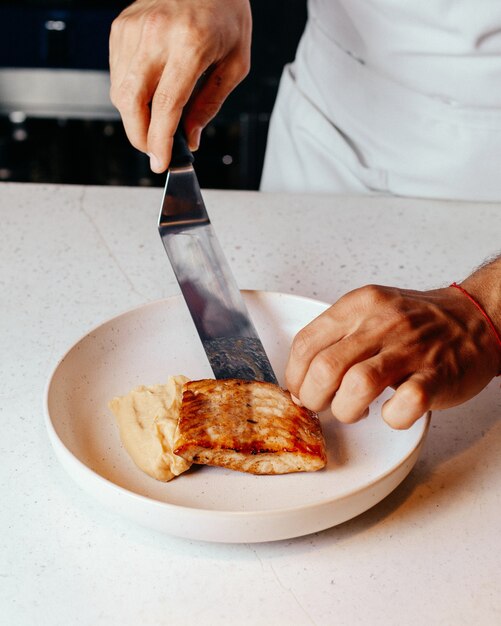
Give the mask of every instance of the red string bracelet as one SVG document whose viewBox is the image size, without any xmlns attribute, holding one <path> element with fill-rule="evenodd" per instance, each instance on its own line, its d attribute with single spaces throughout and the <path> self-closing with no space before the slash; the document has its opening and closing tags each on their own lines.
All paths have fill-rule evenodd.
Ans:
<svg viewBox="0 0 501 626">
<path fill-rule="evenodd" d="M 455 282 L 449 286 L 457 289 L 469 299 L 481 313 L 484 317 L 497 340 L 498 345 L 501 349 L 501 337 L 490 317 L 478 302 L 462 287 Z M 498 375 L 501 375 L 501 371 Z"/>
</svg>

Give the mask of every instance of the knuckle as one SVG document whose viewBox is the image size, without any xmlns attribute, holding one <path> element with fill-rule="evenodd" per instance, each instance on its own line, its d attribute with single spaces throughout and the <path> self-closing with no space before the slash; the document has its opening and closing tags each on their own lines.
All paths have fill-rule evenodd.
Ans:
<svg viewBox="0 0 501 626">
<path fill-rule="evenodd" d="M 127 21 L 127 17 L 121 14 L 114 19 L 111 24 L 110 31 L 110 35 L 114 37 L 115 36 L 116 36 L 126 22 Z"/>
<path fill-rule="evenodd" d="M 110 88 L 110 99 L 112 103 L 116 108 L 120 110 L 122 107 L 118 88 L 116 86 L 112 85 Z"/>
<path fill-rule="evenodd" d="M 367 364 L 356 364 L 346 373 L 343 381 L 350 391 L 358 396 L 364 396 L 371 395 L 373 391 L 379 387 L 380 376 L 376 369 L 372 366 Z"/>
<path fill-rule="evenodd" d="M 293 357 L 300 358 L 304 357 L 308 355 L 310 351 L 310 347 L 312 338 L 312 334 L 309 328 L 305 327 L 298 332 L 294 338 L 292 342 L 291 349 L 291 353 Z"/>
<path fill-rule="evenodd" d="M 143 17 L 143 35 L 148 38 L 155 36 L 158 34 L 163 34 L 168 23 L 167 16 L 160 10 L 151 10 Z"/>
<path fill-rule="evenodd" d="M 112 85 L 110 89 L 110 98 L 113 104 L 121 111 L 128 111 L 137 108 L 139 101 L 139 93 L 136 87 L 129 81 L 124 81 L 119 86 Z"/>
<path fill-rule="evenodd" d="M 235 62 L 234 66 L 236 78 L 239 81 L 246 77 L 249 74 L 251 66 L 250 57 L 248 54 L 246 54 L 238 57 L 238 58 Z"/>
<path fill-rule="evenodd" d="M 120 28 L 119 21 L 118 23 L 119 17 L 115 18 L 111 24 L 110 29 L 110 47 L 111 47 L 117 35 L 117 32 Z"/>
<path fill-rule="evenodd" d="M 375 304 L 379 304 L 386 300 L 386 294 L 384 288 L 378 285 L 374 284 L 368 284 L 360 289 L 360 294 L 364 299 L 366 303 L 370 306 Z"/>
<path fill-rule="evenodd" d="M 333 379 L 337 377 L 340 370 L 340 364 L 332 355 L 328 355 L 324 353 L 321 353 L 315 357 L 310 366 L 311 377 L 316 381 L 317 385 L 322 386 L 328 385 Z"/>
<path fill-rule="evenodd" d="M 129 13 L 128 9 L 126 9 L 116 17 L 111 24 L 110 33 L 113 37 L 117 36 L 128 35 L 136 30 L 136 20 L 134 15 Z"/>
<path fill-rule="evenodd" d="M 205 50 L 207 38 L 207 30 L 195 21 L 188 19 L 176 23 L 176 39 L 179 45 L 182 47 L 190 50 L 192 54 L 202 54 L 202 51 Z"/>
<path fill-rule="evenodd" d="M 182 107 L 179 100 L 179 96 L 175 93 L 171 91 L 163 89 L 157 89 L 154 95 L 153 102 L 155 106 L 161 111 L 170 111 Z"/>
<path fill-rule="evenodd" d="M 207 28 L 197 23 L 189 23 L 185 28 L 185 38 L 190 42 L 194 49 L 200 54 L 204 52 L 207 47 L 213 47 L 208 45 L 208 43 L 211 39 L 208 32 Z M 212 34 L 212 38 L 215 36 Z"/>
<path fill-rule="evenodd" d="M 373 284 L 369 284 L 355 289 L 341 296 L 335 305 L 337 309 L 350 312 L 350 314 L 357 313 L 364 313 L 368 311 L 373 311 L 388 299 L 386 288 Z"/>
</svg>

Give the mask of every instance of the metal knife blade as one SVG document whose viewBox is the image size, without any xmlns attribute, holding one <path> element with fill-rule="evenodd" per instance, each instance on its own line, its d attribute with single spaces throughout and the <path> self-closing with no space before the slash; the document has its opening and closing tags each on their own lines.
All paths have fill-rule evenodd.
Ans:
<svg viewBox="0 0 501 626">
<path fill-rule="evenodd" d="M 193 157 L 179 128 L 174 139 L 173 154 L 167 176 L 158 225 L 160 235 L 216 379 L 237 378 L 278 383 L 275 375 L 227 261 L 219 244 L 207 213 L 193 166 Z"/>
</svg>

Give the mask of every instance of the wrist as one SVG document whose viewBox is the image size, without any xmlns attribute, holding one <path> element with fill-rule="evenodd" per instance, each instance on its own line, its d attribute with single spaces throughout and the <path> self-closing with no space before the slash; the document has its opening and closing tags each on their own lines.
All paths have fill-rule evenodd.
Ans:
<svg viewBox="0 0 501 626">
<path fill-rule="evenodd" d="M 490 319 L 497 333 L 498 337 L 501 337 L 501 286 L 491 288 L 482 281 L 475 280 L 471 277 L 460 283 L 460 285 L 479 305 Z"/>
<path fill-rule="evenodd" d="M 466 292 L 465 297 L 469 296 L 472 301 L 472 306 L 475 306 L 481 315 L 483 315 L 485 325 L 489 327 L 489 331 L 496 348 L 497 362 L 497 373 L 501 375 L 501 260 L 499 259 L 493 263 L 482 268 L 460 283 L 459 288 Z"/>
</svg>

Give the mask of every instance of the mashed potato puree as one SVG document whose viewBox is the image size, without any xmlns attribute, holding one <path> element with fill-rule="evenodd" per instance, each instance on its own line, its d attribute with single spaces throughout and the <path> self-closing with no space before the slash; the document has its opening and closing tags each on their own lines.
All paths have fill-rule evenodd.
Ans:
<svg viewBox="0 0 501 626">
<path fill-rule="evenodd" d="M 109 403 L 109 407 L 115 416 L 119 427 L 121 440 L 128 453 L 139 468 L 155 479 L 162 481 L 168 481 L 190 468 L 191 463 L 173 453 L 174 445 L 177 438 L 177 431 L 183 386 L 189 379 L 184 376 L 170 376 L 165 385 L 139 386 L 124 396 L 113 398 Z"/>
</svg>

